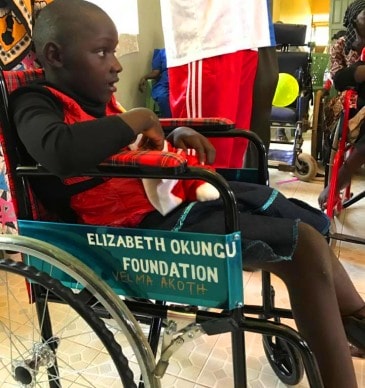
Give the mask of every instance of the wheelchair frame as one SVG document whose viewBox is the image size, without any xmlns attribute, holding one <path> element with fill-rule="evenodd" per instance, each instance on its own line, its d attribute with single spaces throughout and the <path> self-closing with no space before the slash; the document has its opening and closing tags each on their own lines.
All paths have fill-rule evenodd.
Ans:
<svg viewBox="0 0 365 388">
<path fill-rule="evenodd" d="M 48 302 L 63 300 L 87 321 L 95 313 L 102 318 L 114 319 L 136 354 L 141 374 L 139 386 L 160 387 L 160 379 L 167 367 L 170 355 L 185 342 L 203 333 L 210 335 L 230 332 L 232 340 L 233 374 L 235 387 L 247 387 L 244 335 L 245 331 L 260 333 L 267 338 L 276 337 L 284 343 L 292 362 L 302 359 L 310 386 L 318 388 L 322 386 L 316 362 L 309 348 L 296 331 L 280 322 L 280 317 L 291 317 L 290 310 L 273 308 L 273 290 L 270 284 L 270 274 L 263 273 L 263 306 L 242 305 L 241 301 L 225 306 L 219 305 L 221 311 L 212 311 L 189 304 L 168 304 L 164 301 L 152 303 L 144 297 L 128 296 L 122 301 L 111 287 L 95 273 L 93 269 L 68 252 L 52 243 L 20 235 L 0 235 L 0 249 L 22 253 L 25 260 L 29 256 L 37 257 L 41 262 L 50 266 L 49 275 L 24 263 L 16 263 L 10 260 L 0 260 L 0 268 L 6 273 L 15 273 L 29 280 L 28 285 L 33 285 L 30 302 L 34 302 L 39 321 L 42 341 L 30 352 L 32 356 L 15 365 L 11 364 L 12 374 L 24 384 L 23 378 L 31 378 L 31 383 L 36 381 L 39 365 L 45 368 L 50 387 L 62 387 L 57 364 L 57 345 L 52 329 L 52 319 L 48 309 Z M 94 170 L 81 175 L 89 176 L 182 179 L 200 179 L 212 183 L 218 190 L 224 203 L 226 232 L 238 236 L 238 215 L 234 195 L 224 178 L 219 174 L 199 168 L 187 167 L 183 161 L 172 167 L 137 165 L 133 162 L 126 160 L 119 164 L 105 162 Z M 22 165 L 14 131 L 11 126 L 7 110 L 7 82 L 1 75 L 0 86 L 4 103 L 1 109 L 3 148 L 6 157 L 13 198 L 17 205 L 17 214 L 20 225 L 31 222 L 36 228 L 47 228 L 51 224 L 34 219 L 34 205 L 28 180 L 29 176 L 46 176 L 50 174 L 42 166 Z M 129 368 L 121 346 L 116 343 L 101 319 L 89 323 L 98 330 L 105 346 L 110 342 L 116 363 L 116 355 L 120 354 L 121 364 L 117 367 L 124 386 L 133 387 L 134 383 L 128 374 Z M 242 136 L 250 139 L 258 147 L 261 168 L 266 166 L 266 157 L 263 146 L 254 134 L 232 128 L 223 130 L 220 125 L 209 125 L 210 130 L 203 129 L 204 135 L 217 137 Z M 53 266 L 68 275 L 81 285 L 82 290 L 76 293 L 53 277 Z M 166 325 L 162 344 L 161 357 L 156 366 L 155 360 L 162 325 Z M 137 320 L 150 324 L 149 343 L 145 338 Z M 264 185 L 269 177 L 264 167 L 259 174 L 259 179 Z M 241 171 L 231 173 L 238 177 Z M 250 317 L 246 314 L 255 314 L 257 318 Z M 189 120 L 185 125 L 194 126 Z M 271 366 L 277 362 L 271 359 Z M 291 365 L 295 370 L 299 366 Z"/>
</svg>

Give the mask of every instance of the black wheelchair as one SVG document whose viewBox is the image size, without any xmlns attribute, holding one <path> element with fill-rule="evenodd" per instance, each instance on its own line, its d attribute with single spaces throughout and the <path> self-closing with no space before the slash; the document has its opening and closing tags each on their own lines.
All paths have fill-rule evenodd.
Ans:
<svg viewBox="0 0 365 388">
<path fill-rule="evenodd" d="M 31 164 L 26 160 L 8 114 L 8 93 L 32 80 L 44 76 L 40 70 L 2 72 L 0 81 L 1 99 L 1 139 L 9 183 L 18 221 L 18 235 L 0 234 L 0 249 L 7 252 L 21 252 L 22 261 L 0 259 L 1 316 L 0 378 L 5 386 L 34 387 L 159 387 L 172 354 L 185 343 L 205 334 L 231 333 L 232 342 L 233 378 L 235 387 L 247 387 L 244 332 L 262 333 L 265 352 L 274 371 L 284 383 L 295 385 L 302 379 L 304 368 L 311 387 L 323 387 L 315 360 L 309 348 L 296 331 L 280 322 L 281 317 L 291 317 L 291 311 L 274 307 L 274 295 L 269 273 L 263 273 L 263 306 L 244 305 L 243 298 L 241 245 L 235 197 L 222 174 L 228 171 L 211 172 L 197 167 L 188 167 L 184 159 L 166 153 L 162 164 L 160 154 L 146 160 L 142 152 L 129 151 L 101 164 L 97 169 L 85 172 L 84 176 L 94 176 L 181 179 L 200 179 L 212 183 L 219 191 L 224 205 L 226 234 L 216 235 L 84 225 L 69 223 L 53 218 L 41 205 L 31 188 L 30 178 L 51 175 L 42 166 Z M 207 136 L 246 136 L 257 146 L 260 157 L 259 168 L 229 172 L 236 177 L 267 184 L 267 163 L 264 148 L 255 134 L 235 129 L 232 124 L 221 120 L 209 119 L 184 123 L 202 131 Z M 164 121 L 167 130 L 182 121 Z M 141 325 L 146 325 L 148 333 L 142 332 Z"/>
<path fill-rule="evenodd" d="M 271 140 L 270 148 L 268 153 L 269 161 L 269 167 L 277 169 L 281 171 L 288 171 L 293 172 L 298 179 L 305 181 L 310 181 L 317 175 L 317 164 L 315 159 L 310 154 L 304 153 L 302 149 L 303 143 L 303 133 L 309 129 L 309 112 L 310 104 L 313 99 L 313 94 L 311 74 L 311 53 L 308 47 L 305 43 L 306 25 L 275 23 L 274 28 L 277 45 L 277 53 L 278 57 L 279 73 L 286 73 L 295 77 L 299 85 L 299 92 L 297 98 L 289 106 L 281 107 L 272 106 L 271 117 L 271 128 L 281 132 L 282 136 L 277 136 Z M 278 144 L 291 144 L 290 150 L 286 147 L 278 146 Z M 285 133 L 290 132 L 292 140 L 289 140 Z"/>
</svg>

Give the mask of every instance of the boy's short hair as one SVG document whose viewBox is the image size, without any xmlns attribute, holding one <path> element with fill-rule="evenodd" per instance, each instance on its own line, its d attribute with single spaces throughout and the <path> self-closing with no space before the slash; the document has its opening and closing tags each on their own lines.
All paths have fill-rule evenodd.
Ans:
<svg viewBox="0 0 365 388">
<path fill-rule="evenodd" d="M 88 17 L 97 14 L 106 14 L 100 7 L 86 0 L 54 0 L 40 11 L 36 19 L 32 34 L 32 38 L 35 47 L 37 58 L 42 62 L 43 55 L 42 51 L 46 43 L 52 41 L 64 45 L 73 41 L 82 27 L 84 23 L 88 22 Z"/>
</svg>

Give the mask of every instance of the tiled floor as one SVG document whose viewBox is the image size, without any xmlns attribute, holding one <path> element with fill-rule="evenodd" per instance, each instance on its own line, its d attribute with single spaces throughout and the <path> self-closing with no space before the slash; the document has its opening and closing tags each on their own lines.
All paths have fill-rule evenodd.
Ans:
<svg viewBox="0 0 365 388">
<path fill-rule="evenodd" d="M 231 340 L 229 335 L 222 335 L 210 336 L 203 335 L 195 340 L 187 343 L 175 353 L 172 358 L 166 374 L 162 380 L 162 388 L 233 388 L 231 354 L 230 355 Z M 62 355 L 61 362 L 75 367 L 89 362 L 91 358 L 97 359 L 102 356 L 98 351 L 99 345 L 92 335 L 85 343 L 85 347 L 81 350 L 75 347 L 73 337 L 78 340 L 81 332 L 88 337 L 89 333 L 82 319 L 74 320 L 68 309 L 64 309 L 56 304 L 55 310 L 59 315 L 60 329 L 55 324 L 56 329 L 64 339 L 58 353 Z M 256 334 L 246 333 L 247 368 L 249 387 L 254 388 L 271 388 L 284 387 L 273 372 L 265 356 L 262 345 L 262 337 Z M 323 178 L 317 178 L 309 183 L 296 180 L 291 174 L 270 169 L 271 185 L 277 188 L 288 196 L 296 197 L 316 206 L 317 196 L 323 186 Z M 365 246 L 357 245 L 342 242 L 338 242 L 334 248 L 339 258 L 345 266 L 359 291 L 365 299 Z M 364 237 L 365 213 L 365 199 L 350 207 L 341 214 L 341 219 L 337 221 L 337 231 L 352 235 Z M 120 383 L 113 378 L 114 372 L 108 369 L 106 364 L 101 363 L 101 371 L 90 370 L 90 380 L 86 380 L 81 383 L 82 378 L 68 385 L 74 387 L 119 387 Z M 251 304 L 261 304 L 261 280 L 259 272 L 244 272 L 244 288 L 245 302 Z M 24 302 L 17 305 L 12 305 L 15 315 L 20 318 L 12 328 L 17 330 L 21 333 L 18 347 L 25 346 L 23 334 L 28 324 L 33 324 Z M 289 307 L 287 292 L 282 282 L 273 277 L 272 282 L 276 292 L 276 305 L 282 307 Z M 365 388 L 365 360 L 354 359 L 359 388 Z M 359 192 L 364 186 L 365 170 L 353 182 L 353 192 Z M 0 363 L 0 375 L 1 387 L 8 387 L 19 386 L 2 379 L 2 373 L 4 357 Z M 0 326 L 0 348 L 2 353 L 3 342 L 7 337 L 5 330 Z M 303 380 L 296 386 L 302 388 L 309 387 L 305 375 Z M 15 288 L 18 293 L 25 296 L 24 283 Z M 5 311 L 4 302 L 0 306 L 0 315 Z M 1 322 L 6 321 L 7 315 L 1 315 Z M 42 387 L 48 386 L 41 383 L 36 385 Z M 73 325 L 68 324 L 68 315 Z M 292 320 L 284 321 L 292 325 Z M 66 327 L 62 326 L 67 322 Z"/>
</svg>

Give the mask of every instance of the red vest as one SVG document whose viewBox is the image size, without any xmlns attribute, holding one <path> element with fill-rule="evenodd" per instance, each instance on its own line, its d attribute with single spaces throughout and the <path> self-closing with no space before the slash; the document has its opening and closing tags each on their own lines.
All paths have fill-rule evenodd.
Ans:
<svg viewBox="0 0 365 388">
<path fill-rule="evenodd" d="M 89 189 L 78 194 L 73 195 L 71 199 L 71 206 L 78 216 L 80 222 L 90 224 L 115 226 L 134 227 L 139 225 L 145 215 L 156 209 L 149 202 L 140 179 L 130 178 L 111 178 L 93 188 Z M 46 87 L 63 103 L 64 119 L 65 123 L 69 124 L 96 119 L 83 110 L 79 104 L 74 99 L 51 87 Z M 113 95 L 106 107 L 106 115 L 112 115 L 122 112 Z M 65 185 L 69 185 L 90 179 L 87 177 L 76 177 L 63 180 Z"/>
</svg>

